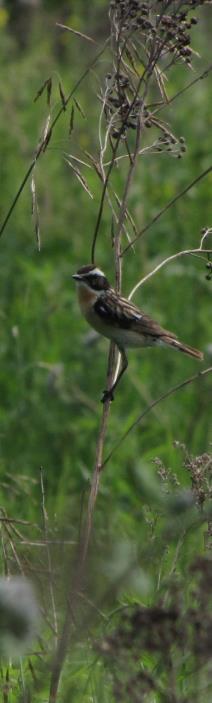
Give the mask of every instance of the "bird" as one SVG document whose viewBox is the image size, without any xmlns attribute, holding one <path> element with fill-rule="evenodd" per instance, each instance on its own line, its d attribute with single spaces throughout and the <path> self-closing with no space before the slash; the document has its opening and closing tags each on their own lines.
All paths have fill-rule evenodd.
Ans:
<svg viewBox="0 0 212 703">
<path fill-rule="evenodd" d="M 165 329 L 130 301 L 118 294 L 110 284 L 103 271 L 94 264 L 89 264 L 81 267 L 72 277 L 77 285 L 78 298 L 81 311 L 87 321 L 97 332 L 115 343 L 121 355 L 121 366 L 120 371 L 113 385 L 107 390 L 103 391 L 102 402 L 114 400 L 114 392 L 120 380 L 128 366 L 128 361 L 126 349 L 132 347 L 136 348 L 160 346 L 173 348 L 199 360 L 203 360 L 204 356 L 202 352 L 180 341 L 175 334 Z"/>
</svg>

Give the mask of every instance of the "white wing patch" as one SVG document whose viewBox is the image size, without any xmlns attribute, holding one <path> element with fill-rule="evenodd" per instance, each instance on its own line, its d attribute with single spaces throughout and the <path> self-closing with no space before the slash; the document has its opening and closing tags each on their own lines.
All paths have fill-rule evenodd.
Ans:
<svg viewBox="0 0 212 703">
<path fill-rule="evenodd" d="M 142 319 L 143 315 L 141 314 L 135 313 L 133 310 L 133 316 L 137 319 L 139 320 Z"/>
<path fill-rule="evenodd" d="M 100 304 L 98 308 L 98 309 L 101 313 L 102 314 L 105 316 L 108 316 L 108 311 L 105 307 L 105 306 Z"/>
</svg>

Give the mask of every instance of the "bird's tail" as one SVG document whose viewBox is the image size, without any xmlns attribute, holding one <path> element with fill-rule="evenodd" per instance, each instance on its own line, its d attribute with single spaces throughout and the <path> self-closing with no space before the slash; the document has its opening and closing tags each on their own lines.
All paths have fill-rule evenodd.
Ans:
<svg viewBox="0 0 212 703">
<path fill-rule="evenodd" d="M 202 361 L 204 358 L 204 356 L 202 352 L 192 347 L 181 342 L 174 338 L 164 335 L 163 338 L 163 342 L 168 345 L 171 346 L 177 350 L 181 351 L 185 353 Z"/>
</svg>

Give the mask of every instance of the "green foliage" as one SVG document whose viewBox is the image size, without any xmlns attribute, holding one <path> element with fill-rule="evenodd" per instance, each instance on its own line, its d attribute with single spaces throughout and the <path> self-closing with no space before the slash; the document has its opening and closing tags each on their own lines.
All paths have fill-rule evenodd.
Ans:
<svg viewBox="0 0 212 703">
<path fill-rule="evenodd" d="M 9 703 L 26 700 L 24 689 L 35 687 L 36 702 L 48 699 L 47 673 L 53 657 L 52 604 L 47 570 L 53 568 L 57 615 L 61 626 L 71 561 L 72 575 L 75 567 L 73 552 L 78 538 L 94 463 L 98 429 L 102 410 L 99 400 L 105 384 L 107 341 L 93 338 L 79 314 L 71 274 L 90 259 L 91 243 L 101 195 L 101 182 L 92 169 L 83 170 L 93 200 L 89 196 L 64 158 L 73 153 L 88 163 L 87 152 L 98 155 L 99 83 L 110 65 L 107 53 L 76 93 L 81 112 L 73 100 L 59 120 L 48 147 L 34 169 L 40 223 L 41 251 L 38 251 L 31 210 L 31 197 L 29 183 L 21 196 L 1 240 L 0 433 L 0 498 L 2 525 L 2 572 L 15 573 L 21 569 L 34 579 L 35 571 L 39 596 L 44 604 L 44 618 L 39 665 L 35 655 L 24 661 L 24 672 L 15 664 L 2 672 L 2 686 Z M 94 532 L 87 578 L 89 591 L 85 593 L 63 678 L 61 701 L 110 703 L 131 698 L 121 698 L 120 677 L 131 661 L 116 643 L 122 626 L 122 609 L 160 607 L 164 597 L 170 609 L 175 597 L 182 600 L 178 612 L 181 627 L 195 596 L 195 614 L 202 605 L 202 592 L 197 583 L 202 574 L 200 561 L 197 574 L 191 571 L 210 536 L 209 491 L 209 417 L 210 379 L 209 375 L 160 403 L 143 420 L 114 453 L 102 475 L 94 522 Z M 58 85 L 60 80 L 66 97 L 93 57 L 94 47 L 71 35 L 55 29 L 56 20 L 68 24 L 100 41 L 106 38 L 107 1 L 95 0 L 90 11 L 84 2 L 66 3 L 46 2 L 33 13 L 23 42 L 12 17 L 11 3 L 5 3 L 9 19 L 0 29 L 1 86 L 0 95 L 2 107 L 0 125 L 1 159 L 1 222 L 6 214 L 41 137 L 49 113 L 54 117 L 61 103 Z M 130 191 L 130 208 L 140 230 L 182 189 L 209 164 L 211 103 L 206 78 L 170 105 L 165 119 L 170 119 L 173 131 L 186 139 L 187 152 L 181 161 L 166 154 L 142 156 Z M 205 264 L 197 258 L 182 257 L 167 265 L 141 288 L 134 300 L 164 326 L 176 332 L 183 341 L 205 351 L 205 366 L 210 364 L 209 325 L 211 310 Z M 125 294 L 163 259 L 182 249 L 199 247 L 201 228 L 210 224 L 211 174 L 164 214 L 124 258 L 123 289 Z M 130 351 L 130 364 L 111 410 L 105 448 L 105 457 L 149 403 L 198 370 L 196 361 L 168 350 Z M 142 699 L 145 703 L 168 702 L 192 703 L 195 687 L 193 673 L 197 661 L 202 666 L 201 653 L 190 650 L 189 662 L 178 651 L 174 675 L 175 642 L 167 665 L 164 655 L 143 649 L 139 641 L 139 668 L 160 681 L 156 692 L 143 677 Z M 112 282 L 114 275 L 111 248 L 111 212 L 105 205 L 97 247 L 98 260 Z M 210 37 L 204 12 L 193 42 L 204 58 L 195 60 L 195 71 L 199 74 L 208 61 Z M 49 537 L 53 544 L 49 564 L 44 538 L 40 465 L 44 472 Z M 167 90 L 170 97 L 190 80 L 177 67 Z M 47 106 L 46 91 L 37 102 L 32 102 L 43 82 L 52 75 L 51 107 Z M 113 175 L 113 184 L 121 197 L 126 167 Z M 170 691 L 172 676 L 177 676 L 177 699 L 165 697 L 165 690 Z M 203 690 L 208 684 L 206 660 L 198 684 Z M 27 521 L 21 526 L 8 527 L 5 517 Z M 69 134 L 71 110 L 74 108 L 74 130 Z M 197 470 L 206 480 L 200 487 Z M 210 701 L 206 690 L 204 703 Z M 200 502 L 200 488 L 205 494 Z"/>
</svg>

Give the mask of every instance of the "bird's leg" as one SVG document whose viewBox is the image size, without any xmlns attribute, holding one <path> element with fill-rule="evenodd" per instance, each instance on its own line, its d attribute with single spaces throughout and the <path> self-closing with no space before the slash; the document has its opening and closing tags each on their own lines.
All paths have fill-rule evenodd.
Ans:
<svg viewBox="0 0 212 703">
<path fill-rule="evenodd" d="M 120 348 L 119 349 L 121 356 L 121 368 L 116 380 L 110 389 L 103 391 L 102 401 L 104 404 L 107 400 L 111 400 L 110 401 L 114 400 L 114 392 L 122 376 L 126 370 L 128 366 L 128 360 L 124 349 Z"/>
</svg>

